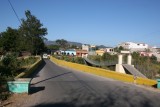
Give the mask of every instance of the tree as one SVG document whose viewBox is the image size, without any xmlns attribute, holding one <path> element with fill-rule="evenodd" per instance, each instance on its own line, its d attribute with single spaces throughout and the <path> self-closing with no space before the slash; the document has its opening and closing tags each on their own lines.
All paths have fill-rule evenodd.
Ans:
<svg viewBox="0 0 160 107">
<path fill-rule="evenodd" d="M 10 27 L 8 27 L 6 31 L 1 33 L 0 36 L 1 34 L 0 39 L 0 46 L 2 51 L 11 52 L 16 52 L 20 50 L 19 48 L 20 44 L 19 43 L 20 39 L 19 41 L 20 37 L 19 39 L 19 33 L 17 29 L 13 29 Z"/>
<path fill-rule="evenodd" d="M 157 63 L 157 57 L 153 55 L 150 57 L 151 62 L 153 63 Z"/>
<path fill-rule="evenodd" d="M 44 37 L 47 33 L 47 28 L 43 28 L 43 24 L 41 24 L 40 20 L 38 20 L 34 15 L 30 14 L 32 13 L 29 10 L 25 11 L 25 13 L 26 19 L 22 19 L 22 23 L 20 27 L 20 29 L 19 29 L 23 39 L 23 43 L 25 44 L 25 48 L 23 49 L 29 50 L 32 54 L 36 54 L 42 52 L 44 48 L 44 42 L 42 41 L 46 38 Z"/>
<path fill-rule="evenodd" d="M 68 44 L 67 40 L 62 39 L 58 39 L 57 41 L 56 39 L 56 42 L 60 47 L 61 48 L 64 50 L 66 50 L 67 46 L 68 48 Z"/>
<path fill-rule="evenodd" d="M 59 46 L 57 45 L 48 45 L 47 48 L 51 50 L 59 50 Z"/>
<path fill-rule="evenodd" d="M 71 45 L 70 48 L 75 49 L 78 47 L 75 45 Z"/>
<path fill-rule="evenodd" d="M 115 52 L 119 52 L 120 54 L 121 50 L 123 50 L 125 49 L 121 46 L 119 47 L 114 48 Z"/>
</svg>

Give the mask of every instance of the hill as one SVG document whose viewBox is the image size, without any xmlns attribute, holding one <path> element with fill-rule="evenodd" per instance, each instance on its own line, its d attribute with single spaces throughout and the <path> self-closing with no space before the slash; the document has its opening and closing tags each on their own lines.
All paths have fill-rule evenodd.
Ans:
<svg viewBox="0 0 160 107">
<path fill-rule="evenodd" d="M 82 45 L 82 43 L 76 42 L 74 42 L 68 41 L 69 45 L 77 45 L 75 46 L 81 47 Z M 45 44 L 48 45 L 56 45 L 56 42 L 54 41 L 45 41 Z"/>
<path fill-rule="evenodd" d="M 83 43 L 76 42 L 68 41 L 69 45 L 74 45 L 78 47 L 81 47 Z M 45 41 L 45 44 L 48 45 L 56 45 L 56 42 L 54 41 Z M 106 46 L 102 45 L 96 45 L 99 49 L 102 48 L 108 48 Z"/>
</svg>

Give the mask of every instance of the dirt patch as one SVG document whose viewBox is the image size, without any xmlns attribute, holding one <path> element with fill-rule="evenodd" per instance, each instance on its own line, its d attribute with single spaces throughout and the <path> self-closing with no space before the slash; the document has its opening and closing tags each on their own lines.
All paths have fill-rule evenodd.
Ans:
<svg viewBox="0 0 160 107">
<path fill-rule="evenodd" d="M 0 107 L 23 107 L 23 104 L 26 103 L 27 99 L 31 96 L 26 93 L 23 94 L 12 94 L 7 100 L 0 102 Z"/>
</svg>

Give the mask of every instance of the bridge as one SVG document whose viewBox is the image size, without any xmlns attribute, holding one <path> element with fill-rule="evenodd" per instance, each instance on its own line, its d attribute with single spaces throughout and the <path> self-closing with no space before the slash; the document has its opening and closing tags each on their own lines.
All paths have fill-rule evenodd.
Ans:
<svg viewBox="0 0 160 107">
<path fill-rule="evenodd" d="M 102 62 L 94 61 L 86 57 L 83 58 L 86 64 L 90 66 L 94 66 L 99 67 L 105 66 L 110 67 L 111 66 L 115 66 L 116 73 L 117 72 L 118 72 L 134 75 L 136 77 L 148 78 L 139 71 L 132 65 L 131 64 L 131 57 L 129 54 L 127 64 L 123 64 L 122 61 L 122 57 L 123 56 L 119 55 L 118 59 L 118 63 L 117 61 L 106 61 Z"/>
<path fill-rule="evenodd" d="M 77 70 L 69 69 L 66 67 L 59 66 L 49 60 L 45 59 L 41 66 L 37 70 L 34 75 L 31 76 L 32 80 L 30 86 L 30 95 L 26 97 L 20 97 L 21 102 L 17 102 L 17 97 L 15 103 L 14 101 L 12 102 L 16 105 L 12 107 L 16 107 L 19 106 L 30 107 L 104 107 L 109 106 L 116 107 L 114 106 L 124 107 L 128 106 L 139 107 L 147 107 L 145 102 L 149 102 L 149 106 L 147 106 L 148 107 L 154 106 L 155 107 L 159 107 L 160 96 L 160 92 L 156 92 L 148 91 L 151 89 L 142 88 L 139 86 L 131 84 L 129 84 L 108 78 L 106 78 L 88 73 L 79 71 Z M 24 100 L 21 99 L 23 98 Z"/>
</svg>

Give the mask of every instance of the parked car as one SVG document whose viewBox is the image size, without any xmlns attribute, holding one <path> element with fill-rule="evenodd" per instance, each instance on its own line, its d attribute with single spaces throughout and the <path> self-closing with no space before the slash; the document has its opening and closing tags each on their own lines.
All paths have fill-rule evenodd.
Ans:
<svg viewBox="0 0 160 107">
<path fill-rule="evenodd" d="M 43 54 L 43 59 L 48 59 L 49 58 L 47 54 Z"/>
</svg>

